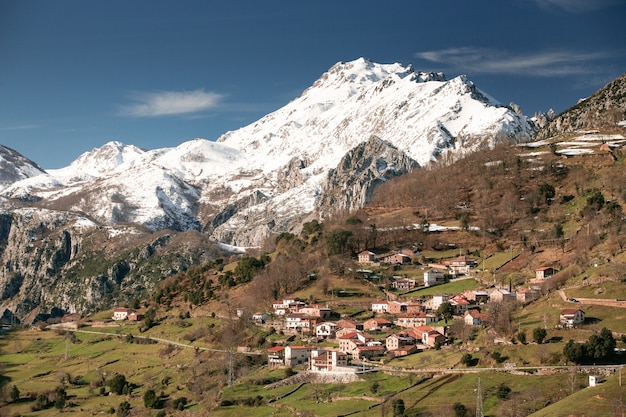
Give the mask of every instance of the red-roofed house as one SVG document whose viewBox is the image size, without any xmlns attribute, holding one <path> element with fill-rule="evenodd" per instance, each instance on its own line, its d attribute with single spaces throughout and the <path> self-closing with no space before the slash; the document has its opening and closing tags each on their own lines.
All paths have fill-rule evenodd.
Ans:
<svg viewBox="0 0 626 417">
<path fill-rule="evenodd" d="M 381 330 L 391 328 L 393 325 L 393 323 L 383 318 L 373 318 L 366 320 L 363 324 L 364 331 L 365 330 Z"/>
<path fill-rule="evenodd" d="M 540 267 L 535 270 L 536 274 L 536 279 L 546 279 L 550 278 L 557 272 L 558 272 L 555 268 L 549 267 Z"/>
<path fill-rule="evenodd" d="M 377 260 L 376 256 L 373 252 L 369 251 L 363 251 L 358 254 L 358 263 L 361 264 L 365 265 L 374 264 Z"/>
<path fill-rule="evenodd" d="M 478 326 L 483 325 L 486 320 L 487 322 L 487 315 L 483 313 L 476 309 L 471 309 L 466 312 L 464 317 L 464 321 L 466 325 L 474 326 Z"/>
<path fill-rule="evenodd" d="M 580 309 L 565 309 L 560 312 L 560 318 L 559 320 L 561 325 L 568 327 L 572 327 L 578 324 L 582 324 L 585 320 L 585 316 L 584 312 Z"/>
<path fill-rule="evenodd" d="M 276 346 L 268 349 L 268 367 L 273 368 L 285 365 L 285 346 Z"/>
</svg>

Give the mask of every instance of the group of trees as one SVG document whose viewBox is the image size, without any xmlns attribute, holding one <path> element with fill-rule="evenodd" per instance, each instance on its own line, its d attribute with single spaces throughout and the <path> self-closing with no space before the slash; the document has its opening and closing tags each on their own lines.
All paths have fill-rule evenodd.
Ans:
<svg viewBox="0 0 626 417">
<path fill-rule="evenodd" d="M 604 360 L 613 355 L 616 342 L 611 331 L 604 327 L 599 333 L 593 333 L 585 343 L 579 343 L 569 340 L 563 350 L 564 357 L 569 361 L 577 364 L 590 363 Z"/>
</svg>

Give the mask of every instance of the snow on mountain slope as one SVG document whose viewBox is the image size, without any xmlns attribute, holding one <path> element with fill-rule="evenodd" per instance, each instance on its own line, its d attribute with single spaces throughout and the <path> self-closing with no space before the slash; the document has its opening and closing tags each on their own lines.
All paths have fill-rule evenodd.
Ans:
<svg viewBox="0 0 626 417">
<path fill-rule="evenodd" d="M 5 187 L 15 182 L 28 178 L 42 174 L 45 171 L 32 161 L 10 148 L 0 145 L 0 190 Z"/>
<path fill-rule="evenodd" d="M 370 187 L 386 178 L 426 164 L 447 152 L 463 154 L 505 137 L 528 141 L 534 128 L 531 122 L 477 89 L 466 77 L 460 76 L 448 81 L 443 74 L 416 72 L 412 67 L 399 64 L 379 64 L 361 58 L 354 61 L 334 65 L 300 96 L 280 109 L 243 128 L 226 133 L 215 142 L 195 138 L 176 147 L 146 151 L 114 141 L 81 156 L 68 167 L 12 184 L 1 195 L 28 201 L 40 200 L 47 206 L 87 213 L 103 223 L 138 222 L 154 230 L 164 228 L 204 230 L 225 243 L 243 246 L 257 245 L 268 235 L 296 228 L 298 223 L 314 213 L 322 192 L 335 193 L 343 180 L 351 183 L 355 179 L 345 178 L 340 180 L 329 178 L 329 173 L 341 172 L 343 176 L 350 175 L 350 169 L 335 170 L 345 156 L 365 142 L 376 140 L 353 155 L 394 148 L 383 155 L 363 155 L 375 162 L 360 174 L 369 178 L 360 186 Z M 343 204 L 363 204 L 371 190 L 359 189 L 360 180 L 351 187 L 352 197 Z M 378 171 L 378 167 L 393 167 L 392 172 L 387 169 Z"/>
</svg>

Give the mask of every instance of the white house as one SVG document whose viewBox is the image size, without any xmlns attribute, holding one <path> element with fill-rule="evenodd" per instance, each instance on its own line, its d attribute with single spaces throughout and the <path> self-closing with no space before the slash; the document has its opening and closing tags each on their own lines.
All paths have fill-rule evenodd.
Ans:
<svg viewBox="0 0 626 417">
<path fill-rule="evenodd" d="M 372 303 L 371 308 L 373 312 L 378 313 L 384 313 L 388 312 L 388 301 L 376 301 Z"/>
<path fill-rule="evenodd" d="M 127 319 L 129 314 L 133 312 L 133 310 L 128 308 L 116 308 L 115 310 L 114 308 L 112 319 L 118 321 L 126 320 Z"/>
<path fill-rule="evenodd" d="M 286 366 L 292 366 L 308 362 L 313 348 L 309 346 L 286 346 L 284 351 L 285 363 Z"/>
<path fill-rule="evenodd" d="M 580 309 L 565 309 L 560 312 L 560 324 L 567 327 L 572 327 L 576 325 L 584 322 L 585 316 L 584 312 Z"/>
<path fill-rule="evenodd" d="M 315 331 L 317 337 L 326 339 L 327 338 L 334 338 L 336 334 L 337 328 L 337 324 L 333 322 L 324 322 L 317 325 Z"/>
<path fill-rule="evenodd" d="M 433 268 L 424 272 L 424 286 L 428 287 L 445 283 L 445 275 L 442 271 L 438 269 Z"/>
</svg>

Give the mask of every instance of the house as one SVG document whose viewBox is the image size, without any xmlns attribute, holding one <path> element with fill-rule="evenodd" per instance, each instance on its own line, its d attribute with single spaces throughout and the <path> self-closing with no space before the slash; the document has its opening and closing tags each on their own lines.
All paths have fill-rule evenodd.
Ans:
<svg viewBox="0 0 626 417">
<path fill-rule="evenodd" d="M 319 317 L 322 319 L 326 319 L 330 318 L 331 314 L 330 308 L 315 304 L 307 305 L 299 308 L 298 312 L 306 314 L 313 316 Z"/>
<path fill-rule="evenodd" d="M 471 269 L 477 264 L 473 259 L 463 255 L 458 257 L 448 260 L 443 261 L 443 264 L 447 266 L 448 269 L 452 275 L 465 275 L 469 273 Z"/>
<path fill-rule="evenodd" d="M 408 311 L 408 304 L 405 302 L 395 300 L 393 301 L 389 301 L 388 303 L 388 307 L 387 311 L 389 314 L 393 314 L 395 315 L 405 313 L 409 312 Z"/>
<path fill-rule="evenodd" d="M 446 339 L 444 335 L 430 326 L 417 326 L 412 329 L 419 341 L 424 345 L 429 347 L 433 347 L 437 344 L 442 345 L 445 343 Z"/>
<path fill-rule="evenodd" d="M 463 316 L 468 309 L 471 303 L 463 294 L 457 294 L 450 298 L 449 302 L 452 306 L 454 310 L 454 315 L 459 316 Z"/>
<path fill-rule="evenodd" d="M 482 313 L 476 309 L 470 309 L 465 313 L 464 320 L 465 324 L 469 326 L 480 326 L 484 324 L 487 318 L 486 314 Z"/>
<path fill-rule="evenodd" d="M 385 347 L 381 345 L 360 345 L 352 352 L 352 356 L 354 360 L 358 360 L 369 359 L 380 356 L 384 355 L 386 351 Z"/>
<path fill-rule="evenodd" d="M 424 272 L 424 286 L 428 287 L 431 286 L 442 284 L 446 282 L 446 278 L 444 273 L 441 269 L 432 268 Z"/>
<path fill-rule="evenodd" d="M 401 279 L 394 280 L 392 283 L 392 288 L 399 290 L 408 290 L 412 289 L 416 287 L 416 281 L 412 279 L 404 278 L 399 278 Z"/>
<path fill-rule="evenodd" d="M 317 323 L 319 321 L 319 317 L 315 317 L 304 313 L 292 313 L 286 315 L 286 320 L 285 329 L 293 331 L 307 331 L 314 327 Z"/>
<path fill-rule="evenodd" d="M 432 298 L 432 307 L 431 305 L 432 310 L 437 310 L 443 303 L 448 302 L 450 298 L 448 294 L 434 294 Z"/>
<path fill-rule="evenodd" d="M 518 291 L 516 295 L 516 297 L 517 301 L 523 304 L 528 303 L 535 300 L 539 298 L 541 294 L 539 290 L 531 288 L 532 289 L 523 289 Z"/>
<path fill-rule="evenodd" d="M 369 265 L 373 264 L 377 262 L 377 259 L 376 254 L 370 251 L 365 250 L 367 251 L 363 251 L 358 254 L 358 263 L 364 265 Z"/>
<path fill-rule="evenodd" d="M 127 319 L 129 314 L 134 311 L 132 309 L 126 308 L 117 308 L 113 310 L 113 314 L 112 319 L 116 321 L 122 321 Z"/>
<path fill-rule="evenodd" d="M 401 253 L 393 253 L 395 254 L 390 254 L 382 256 L 382 262 L 386 264 L 395 265 L 411 264 L 411 257 Z"/>
<path fill-rule="evenodd" d="M 345 367 L 349 365 L 348 355 L 343 352 L 336 351 L 314 350 L 311 353 L 310 370 L 316 372 L 332 371 L 339 367 Z"/>
<path fill-rule="evenodd" d="M 576 325 L 581 324 L 585 321 L 585 316 L 584 312 L 580 309 L 565 309 L 560 311 L 559 323 L 566 327 L 572 327 Z"/>
<path fill-rule="evenodd" d="M 549 267 L 540 267 L 535 270 L 537 280 L 546 279 L 548 279 L 558 272 L 555 268 Z"/>
<path fill-rule="evenodd" d="M 409 333 L 401 332 L 402 333 L 393 334 L 387 337 L 385 343 L 387 350 L 391 351 L 408 346 L 415 346 L 417 340 L 411 335 Z"/>
<path fill-rule="evenodd" d="M 130 321 L 131 321 L 135 322 L 144 320 L 145 316 L 143 313 L 140 313 L 133 311 L 127 315 L 127 319 Z"/>
<path fill-rule="evenodd" d="M 268 367 L 273 368 L 279 367 L 285 365 L 285 346 L 276 346 L 268 349 Z"/>
<path fill-rule="evenodd" d="M 333 322 L 322 322 L 316 326 L 315 331 L 316 337 L 324 339 L 330 338 L 334 338 L 336 334 L 337 330 L 337 324 Z"/>
<path fill-rule="evenodd" d="M 382 330 L 391 328 L 393 325 L 393 323 L 383 318 L 371 318 L 373 319 L 366 320 L 363 324 L 364 331 L 365 330 Z"/>
<path fill-rule="evenodd" d="M 298 312 L 300 308 L 307 304 L 297 299 L 284 299 L 281 301 L 277 301 L 272 304 L 272 307 L 274 311 L 274 314 L 279 315 L 284 315 L 291 312 Z"/>
<path fill-rule="evenodd" d="M 509 302 L 518 300 L 516 294 L 504 289 L 498 288 L 493 288 L 489 294 L 490 300 L 496 302 Z"/>
<path fill-rule="evenodd" d="M 463 293 L 468 300 L 472 301 L 477 304 L 481 304 L 485 303 L 489 301 L 489 296 L 488 292 L 481 290 L 470 290 Z"/>
<path fill-rule="evenodd" d="M 374 313 L 387 313 L 388 311 L 388 302 L 386 301 L 379 301 L 372 302 L 371 309 Z"/>
<path fill-rule="evenodd" d="M 306 363 L 308 362 L 313 348 L 309 346 L 285 346 L 285 366 L 293 366 Z"/>
<path fill-rule="evenodd" d="M 252 320 L 256 323 L 264 323 L 266 319 L 270 316 L 268 314 L 261 312 L 255 312 L 252 316 Z"/>
<path fill-rule="evenodd" d="M 338 330 L 339 329 L 351 329 L 352 331 L 357 330 L 362 330 L 363 328 L 363 324 L 353 319 L 341 319 L 336 322 Z"/>
<path fill-rule="evenodd" d="M 372 342 L 374 339 L 372 336 L 361 332 L 351 332 L 340 336 L 336 336 L 339 343 L 339 350 L 346 353 L 355 355 L 355 350 L 358 346 L 362 346 Z"/>
<path fill-rule="evenodd" d="M 416 313 L 407 313 L 398 315 L 395 324 L 400 327 L 409 328 L 417 326 L 424 326 L 428 325 L 437 321 L 437 317 L 433 314 L 428 314 L 424 312 L 420 312 Z"/>
</svg>

